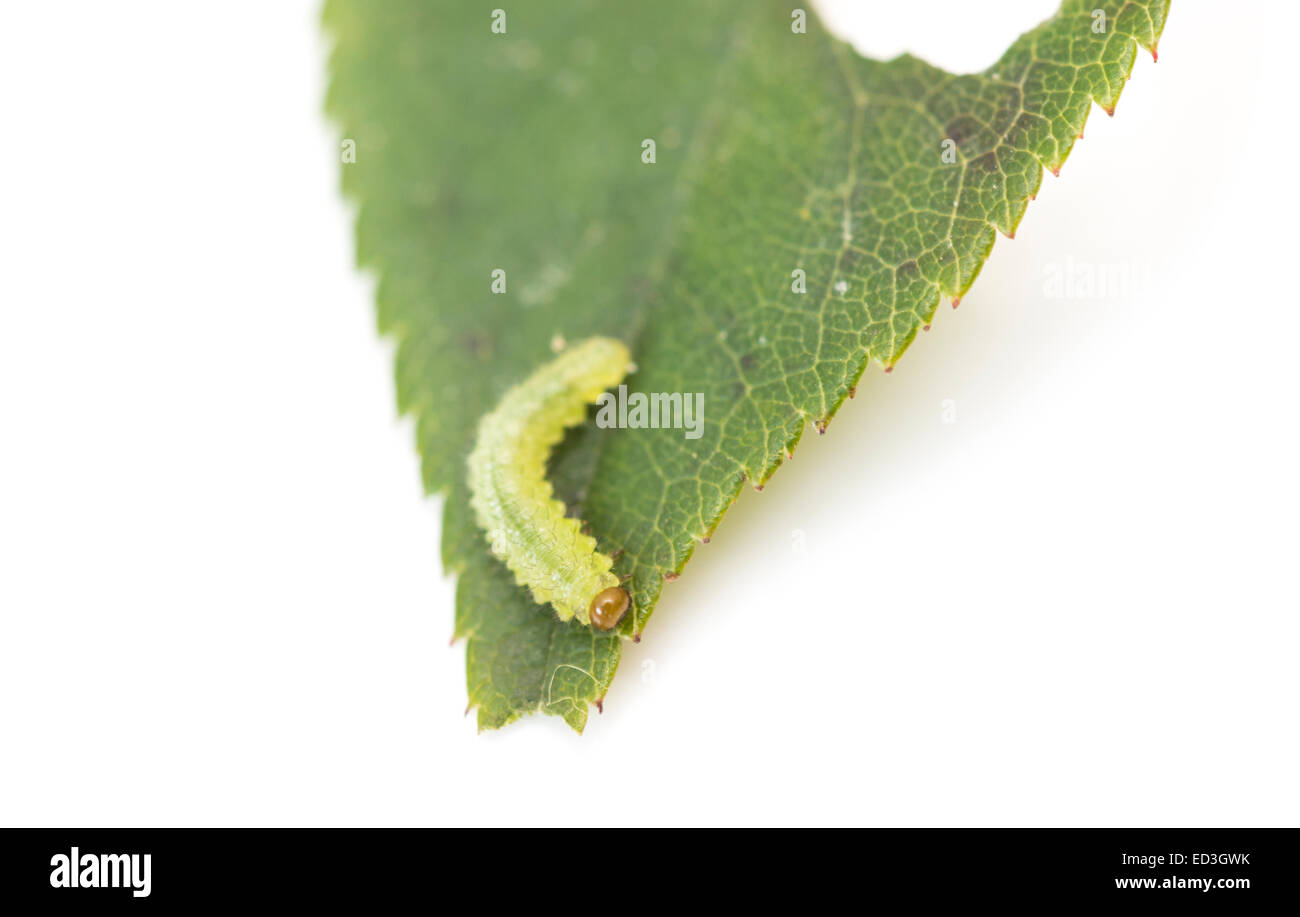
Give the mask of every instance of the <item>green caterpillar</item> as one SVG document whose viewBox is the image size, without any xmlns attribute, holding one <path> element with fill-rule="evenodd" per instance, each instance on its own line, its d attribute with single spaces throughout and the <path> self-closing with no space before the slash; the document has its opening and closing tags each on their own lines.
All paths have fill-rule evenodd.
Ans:
<svg viewBox="0 0 1300 917">
<path fill-rule="evenodd" d="M 612 558 L 597 551 L 595 539 L 581 532 L 579 521 L 565 516 L 565 506 L 553 497 L 553 489 L 545 474 L 547 458 L 566 428 L 584 420 L 587 406 L 625 377 L 630 364 L 630 352 L 621 341 L 596 336 L 572 346 L 505 393 L 497 407 L 480 420 L 476 443 L 467 463 L 472 508 L 494 554 L 505 562 L 519 584 L 528 587 L 538 604 L 551 603 L 561 621 L 573 619 L 607 631 L 617 625 L 631 602 L 612 570 Z"/>
</svg>

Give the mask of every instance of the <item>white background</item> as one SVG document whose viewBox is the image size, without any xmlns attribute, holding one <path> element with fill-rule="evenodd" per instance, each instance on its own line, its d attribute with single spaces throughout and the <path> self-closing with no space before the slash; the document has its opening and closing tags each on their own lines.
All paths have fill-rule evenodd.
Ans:
<svg viewBox="0 0 1300 917">
<path fill-rule="evenodd" d="M 823 438 L 809 437 L 762 495 L 747 492 L 663 600 L 641 646 L 629 647 L 604 709 L 581 738 L 548 717 L 480 736 L 464 711 L 463 647 L 448 648 L 453 586 L 437 566 L 440 500 L 422 497 L 410 423 L 395 417 L 390 348 L 372 330 L 371 281 L 353 271 L 350 214 L 339 198 L 337 139 L 320 115 L 324 55 L 313 3 L 5 5 L 0 24 L 0 820 L 6 824 L 770 823 L 1292 825 L 1300 819 L 1297 646 L 1297 366 L 1293 5 L 1176 3 L 1155 65 L 1144 53 L 1113 121 L 1096 110 L 1059 180 L 1048 177 L 1014 241 L 1002 240 L 962 308 L 943 311 L 890 377 L 874 369 Z M 870 54 L 912 50 L 953 69 L 980 69 L 1055 3 L 843 3 L 834 19 Z M 1045 285 L 1068 261 L 1077 268 L 1129 271 L 1119 296 L 1051 297 Z"/>
</svg>

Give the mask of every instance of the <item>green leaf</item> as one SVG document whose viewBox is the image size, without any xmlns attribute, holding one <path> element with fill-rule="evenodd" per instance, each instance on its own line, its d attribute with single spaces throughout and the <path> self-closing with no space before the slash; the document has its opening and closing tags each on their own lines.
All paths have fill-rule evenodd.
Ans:
<svg viewBox="0 0 1300 917">
<path fill-rule="evenodd" d="M 1112 112 L 1140 46 L 1155 51 L 1168 0 L 1067 0 L 1055 17 L 1019 38 L 995 65 L 979 75 L 952 75 L 907 55 L 885 63 L 862 58 L 809 17 L 806 34 L 794 33 L 789 4 L 749 0 L 548 3 L 509 8 L 505 34 L 495 33 L 489 6 L 329 0 L 323 19 L 336 41 L 327 107 L 355 148 L 355 161 L 343 165 L 344 190 L 357 202 L 357 261 L 377 273 L 379 330 L 395 339 L 398 406 L 415 417 L 427 489 L 446 493 L 443 564 L 459 575 L 455 633 L 468 638 L 468 685 L 481 727 L 498 727 L 534 710 L 559 715 L 580 731 L 617 670 L 621 638 L 641 636 L 662 589 L 715 527 L 746 481 L 766 483 L 811 423 L 823 429 L 872 361 L 891 367 L 946 298 L 955 303 L 974 281 L 999 231 L 1012 235 L 1047 168 L 1059 171 L 1095 102 Z M 629 577 L 634 609 L 617 634 L 600 634 L 535 604 L 490 554 L 468 508 L 464 468 L 478 418 L 511 386 L 552 355 L 552 340 L 598 334 L 628 340 L 640 368 L 628 381 L 630 391 L 704 393 L 703 437 L 687 440 L 681 430 L 575 430 L 551 460 L 556 489 Z M 489 289 L 495 269 L 506 271 L 506 293 Z M 641 160 L 645 138 L 656 140 L 655 163 Z M 795 270 L 806 272 L 806 294 L 791 290 Z"/>
</svg>

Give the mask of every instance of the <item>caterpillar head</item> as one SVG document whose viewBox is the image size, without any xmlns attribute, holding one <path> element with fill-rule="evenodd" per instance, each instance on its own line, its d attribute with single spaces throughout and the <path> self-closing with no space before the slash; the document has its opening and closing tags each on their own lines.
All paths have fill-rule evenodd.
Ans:
<svg viewBox="0 0 1300 917">
<path fill-rule="evenodd" d="M 610 630 L 618 624 L 629 606 L 630 600 L 626 591 L 619 587 L 615 586 L 603 590 L 594 597 L 589 608 L 589 618 L 593 627 L 603 630 Z"/>
</svg>

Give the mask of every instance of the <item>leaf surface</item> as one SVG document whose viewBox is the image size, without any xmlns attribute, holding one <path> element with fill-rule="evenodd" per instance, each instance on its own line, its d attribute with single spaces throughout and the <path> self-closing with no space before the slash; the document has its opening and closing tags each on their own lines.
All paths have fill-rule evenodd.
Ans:
<svg viewBox="0 0 1300 917">
<path fill-rule="evenodd" d="M 612 4 L 586 0 L 510 7 L 505 34 L 493 33 L 491 9 L 472 5 L 328 0 L 323 21 L 336 42 L 327 107 L 357 154 L 343 169 L 344 190 L 357 202 L 357 261 L 376 272 L 379 330 L 395 339 L 398 407 L 414 415 L 426 489 L 447 494 L 442 547 L 444 567 L 458 575 L 455 634 L 467 638 L 468 691 L 481 727 L 498 727 L 538 709 L 583 729 L 590 704 L 603 698 L 618 665 L 622 638 L 640 638 L 666 580 L 677 575 L 747 482 L 766 483 L 810 424 L 823 429 L 872 362 L 891 368 L 945 298 L 955 303 L 975 280 L 999 232 L 1013 234 L 1046 169 L 1060 170 L 1095 101 L 1112 112 L 1141 46 L 1155 52 L 1169 0 L 1067 0 L 1054 18 L 1023 35 L 984 73 L 954 76 L 907 55 L 884 63 L 863 58 L 808 16 L 806 35 L 792 32 L 791 6 L 769 0 L 666 0 Z M 469 509 L 464 467 L 477 421 L 507 389 L 553 355 L 552 344 L 602 334 L 627 340 L 638 364 L 629 391 L 704 393 L 703 435 L 689 440 L 680 429 L 575 429 L 551 461 L 556 490 L 630 579 L 634 610 L 615 634 L 598 633 L 536 605 L 489 553 Z M 506 293 L 491 292 L 492 271 L 505 270 Z M 642 161 L 645 139 L 655 140 L 655 163 Z M 795 292 L 796 270 L 804 273 L 806 292 Z"/>
</svg>

